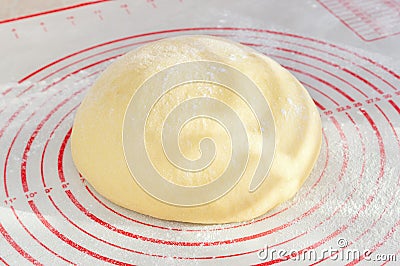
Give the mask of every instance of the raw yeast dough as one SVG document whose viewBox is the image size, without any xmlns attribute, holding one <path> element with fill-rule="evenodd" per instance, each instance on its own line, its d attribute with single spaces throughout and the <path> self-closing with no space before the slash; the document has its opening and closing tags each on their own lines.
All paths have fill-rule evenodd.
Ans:
<svg viewBox="0 0 400 266">
<path fill-rule="evenodd" d="M 294 196 L 309 175 L 318 156 L 321 144 L 321 120 L 315 104 L 305 89 L 294 76 L 270 58 L 250 48 L 226 39 L 208 36 L 182 36 L 155 41 L 131 51 L 111 64 L 90 89 L 77 112 L 73 126 L 71 142 L 73 160 L 78 170 L 99 193 L 114 203 L 137 212 L 162 219 L 207 224 L 237 222 L 253 219 L 264 214 L 270 209 Z M 194 80 L 198 79 L 196 73 L 202 69 L 210 81 L 182 82 L 192 75 Z M 251 192 L 250 186 L 258 171 L 266 174 Z M 169 186 L 174 186 L 180 189 L 193 189 L 193 193 L 180 194 Z M 237 90 L 247 78 L 257 90 L 250 86 Z M 125 133 L 126 127 L 143 121 L 143 128 L 134 126 Z M 147 187 L 141 180 L 154 180 L 152 187 Z M 156 81 L 156 86 L 146 88 L 141 85 Z M 218 195 L 217 191 L 225 192 L 209 200 L 207 195 Z M 130 113 L 130 104 L 135 104 L 136 111 Z M 237 118 L 240 123 L 235 125 L 229 117 Z M 230 167 L 234 167 L 232 178 L 224 173 L 230 173 Z M 206 189 L 201 193 L 195 194 L 198 188 Z M 217 183 L 223 175 L 226 181 Z M 262 102 L 266 104 L 258 106 L 252 105 Z M 190 114 L 194 115 L 193 119 L 186 119 Z M 136 175 L 147 173 L 140 179 Z M 229 84 L 220 84 L 225 79 Z M 179 205 L 177 201 L 189 203 Z M 244 139 L 240 132 L 246 132 Z M 202 62 L 200 68 L 196 62 Z M 170 88 L 168 84 L 176 84 Z M 200 111 L 206 113 L 202 117 Z"/>
</svg>

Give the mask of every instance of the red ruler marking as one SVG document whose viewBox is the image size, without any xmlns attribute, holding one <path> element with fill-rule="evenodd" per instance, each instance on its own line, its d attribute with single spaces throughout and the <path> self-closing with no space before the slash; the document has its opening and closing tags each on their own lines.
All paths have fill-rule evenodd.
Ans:
<svg viewBox="0 0 400 266">
<path fill-rule="evenodd" d="M 74 5 L 69 6 L 55 9 L 45 11 L 31 14 L 14 18 L 12 18 L 4 20 L 0 20 L 0 24 L 8 23 L 10 22 L 17 21 L 29 18 L 41 16 L 53 13 L 61 12 L 62 11 L 74 9 L 79 8 L 85 6 L 91 5 L 99 3 L 111 1 L 109 0 L 99 0 L 97 1 L 93 1 L 81 3 Z"/>
<path fill-rule="evenodd" d="M 41 162 L 40 169 L 42 182 L 44 187 L 46 187 L 46 183 L 44 177 L 44 159 L 46 150 L 49 143 L 56 131 L 65 119 L 77 109 L 80 104 L 80 102 L 77 106 L 76 104 L 75 107 L 65 114 L 57 124 L 50 134 L 50 135 L 45 144 L 41 157 Z"/>
<path fill-rule="evenodd" d="M 325 9 L 339 20 L 349 29 L 355 33 L 359 37 L 365 41 L 373 41 L 400 34 L 400 6 L 399 2 L 387 0 L 370 0 L 358 1 L 340 0 L 336 2 L 325 0 L 317 0 Z"/>
<path fill-rule="evenodd" d="M 9 265 L 1 256 L 0 259 L 0 263 L 1 261 L 4 265 L 9 266 Z"/>
<path fill-rule="evenodd" d="M 18 222 L 22 227 L 29 235 L 33 240 L 34 240 L 41 246 L 54 255 L 66 262 L 72 265 L 77 265 L 72 262 L 58 254 L 52 250 L 47 246 L 44 244 L 34 235 L 28 229 L 22 222 L 15 210 L 11 205 L 11 209 Z"/>
<path fill-rule="evenodd" d="M 51 232 L 61 240 L 66 243 L 72 247 L 93 257 L 106 262 L 116 265 L 132 265 L 127 263 L 126 263 L 103 256 L 100 254 L 94 252 L 78 244 L 67 237 L 60 232 L 47 221 L 41 213 L 34 202 L 32 200 L 28 201 L 28 202 L 32 210 L 39 219 L 43 225 L 47 227 Z"/>
<path fill-rule="evenodd" d="M 375 188 L 373 194 L 368 197 L 366 201 L 363 205 L 353 217 L 349 221 L 349 223 L 343 225 L 338 229 L 323 239 L 317 242 L 310 246 L 280 258 L 258 264 L 256 265 L 270 265 L 279 263 L 284 262 L 305 252 L 308 250 L 316 249 L 315 248 L 339 235 L 340 233 L 344 231 L 352 224 L 357 220 L 361 212 L 365 211 L 365 209 L 369 206 L 376 196 L 378 192 L 378 183 L 382 180 L 384 173 L 384 167 L 386 160 L 386 156 L 383 143 L 383 140 L 379 131 L 374 121 L 366 111 L 361 109 L 360 110 L 370 124 L 378 140 L 380 151 L 380 170 L 379 175 L 376 181 L 377 186 Z M 334 117 L 330 117 L 339 130 L 340 128 L 338 121 L 336 121 Z"/>
<path fill-rule="evenodd" d="M 42 264 L 30 255 L 18 245 L 12 237 L 10 236 L 1 223 L 0 224 L 0 232 L 3 236 L 6 241 L 20 254 L 26 259 L 35 265 L 44 265 Z"/>
</svg>

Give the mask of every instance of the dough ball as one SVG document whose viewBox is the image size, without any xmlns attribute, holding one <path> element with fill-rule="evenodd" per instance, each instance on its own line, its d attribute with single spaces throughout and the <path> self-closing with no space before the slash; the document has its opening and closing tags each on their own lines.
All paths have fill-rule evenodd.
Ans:
<svg viewBox="0 0 400 266">
<path fill-rule="evenodd" d="M 72 156 L 77 169 L 100 194 L 116 204 L 140 213 L 167 220 L 207 224 L 237 222 L 253 219 L 294 196 L 309 175 L 318 156 L 321 144 L 321 120 L 315 104 L 306 90 L 288 71 L 268 57 L 250 48 L 226 39 L 208 36 L 182 36 L 156 41 L 131 51 L 114 62 L 105 70 L 88 92 L 76 114 L 71 137 Z"/>
</svg>

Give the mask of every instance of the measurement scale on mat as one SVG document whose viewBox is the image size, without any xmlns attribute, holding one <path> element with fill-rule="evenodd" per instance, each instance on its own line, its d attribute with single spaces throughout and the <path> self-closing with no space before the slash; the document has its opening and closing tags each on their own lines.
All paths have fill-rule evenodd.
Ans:
<svg viewBox="0 0 400 266">
<path fill-rule="evenodd" d="M 238 16 L 240 9 L 234 6 L 218 15 L 210 13 L 211 21 L 184 15 L 194 4 L 190 1 L 178 1 L 167 4 L 161 1 L 146 1 L 134 3 L 117 1 L 92 4 L 0 23 L 2 66 L 0 100 L 0 166 L 3 177 L 0 188 L 0 264 L 13 265 L 18 263 L 65 264 L 107 263 L 112 264 L 260 264 L 286 264 L 311 250 L 316 253 L 312 263 L 354 264 L 372 260 L 377 264 L 395 265 L 394 258 L 400 259 L 399 240 L 400 219 L 399 208 L 400 169 L 399 165 L 400 149 L 400 81 L 399 71 L 375 54 L 349 47 L 352 42 L 357 45 L 364 40 L 354 34 L 354 38 L 343 46 L 327 39 L 323 32 L 304 34 L 260 25 L 265 18 L 254 16 L 254 26 L 243 17 L 243 27 L 227 25 L 221 18 L 230 19 L 224 15 Z M 152 41 L 182 34 L 206 34 L 226 37 L 252 47 L 276 60 L 294 74 L 310 93 L 319 109 L 323 123 L 323 145 L 319 159 L 311 175 L 296 196 L 263 216 L 245 223 L 207 226 L 161 221 L 120 208 L 99 196 L 75 169 L 70 155 L 70 136 L 74 114 L 88 88 L 111 62 L 131 49 Z M 340 21 L 330 14 L 322 4 L 328 1 L 312 1 L 325 16 L 340 25 Z M 399 42 L 399 36 L 385 36 L 384 42 Z M 163 23 L 162 27 L 145 24 L 151 13 L 154 24 Z M 288 252 L 271 258 L 274 251 L 284 250 Z M 351 257 L 347 251 L 360 252 L 359 256 Z M 327 248 L 336 251 L 331 254 L 322 256 Z M 351 34 L 344 25 L 342 31 Z"/>
</svg>

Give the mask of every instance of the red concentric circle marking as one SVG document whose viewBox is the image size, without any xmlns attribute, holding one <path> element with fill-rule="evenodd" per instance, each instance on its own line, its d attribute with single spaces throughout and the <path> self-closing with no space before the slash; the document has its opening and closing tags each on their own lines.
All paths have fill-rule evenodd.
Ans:
<svg viewBox="0 0 400 266">
<path fill-rule="evenodd" d="M 271 56 L 277 59 L 281 59 L 288 63 L 287 68 L 299 74 L 300 80 L 310 89 L 314 92 L 316 104 L 325 112 L 327 116 L 323 116 L 325 127 L 329 128 L 331 124 L 336 132 L 333 131 L 326 135 L 326 129 L 324 133 L 325 144 L 328 145 L 328 141 L 335 141 L 335 134 L 339 137 L 342 150 L 339 149 L 340 145 L 330 147 L 326 146 L 326 161 L 322 171 L 317 171 L 322 174 L 317 179 L 317 175 L 313 175 L 312 183 L 310 189 L 305 193 L 301 193 L 298 199 L 305 200 L 306 196 L 315 200 L 316 190 L 320 189 L 325 190 L 320 181 L 326 181 L 329 176 L 332 181 L 332 177 L 336 176 L 337 180 L 334 182 L 334 186 L 313 205 L 305 212 L 301 215 L 287 223 L 276 226 L 272 229 L 265 230 L 265 227 L 269 228 L 272 227 L 268 223 L 274 223 L 279 218 L 277 215 L 287 211 L 288 217 L 294 216 L 295 210 L 303 211 L 304 208 L 298 204 L 299 200 L 292 201 L 289 205 L 273 212 L 269 215 L 251 222 L 235 225 L 231 225 L 214 228 L 215 227 L 209 227 L 197 229 L 167 226 L 158 225 L 163 223 L 156 220 L 151 220 L 151 222 L 146 222 L 149 218 L 144 219 L 140 217 L 133 219 L 130 214 L 123 214 L 121 210 L 117 211 L 108 203 L 102 202 L 87 186 L 85 191 L 81 186 L 81 191 L 87 192 L 87 197 L 82 203 L 75 195 L 76 186 L 72 189 L 64 189 L 66 197 L 76 208 L 80 210 L 82 214 L 89 215 L 88 220 L 96 221 L 99 224 L 103 224 L 110 234 L 121 234 L 130 237 L 138 237 L 138 234 L 133 234 L 128 230 L 121 229 L 106 220 L 104 220 L 95 213 L 90 212 L 84 204 L 93 201 L 99 206 L 117 218 L 122 218 L 127 221 L 136 221 L 136 224 L 144 228 L 143 235 L 140 241 L 146 242 L 150 239 L 153 239 L 155 244 L 170 245 L 174 247 L 175 256 L 168 255 L 167 251 L 159 250 L 158 254 L 152 254 L 140 251 L 140 247 L 137 246 L 138 250 L 130 248 L 112 241 L 100 238 L 94 235 L 80 225 L 65 213 L 64 205 L 58 205 L 54 198 L 55 196 L 47 195 L 48 201 L 41 201 L 39 198 L 26 201 L 38 217 L 38 220 L 47 227 L 50 232 L 58 237 L 64 242 L 72 241 L 68 244 L 78 250 L 91 256 L 96 259 L 102 260 L 117 264 L 123 263 L 116 259 L 107 257 L 98 252 L 100 248 L 94 247 L 94 252 L 78 243 L 75 243 L 62 233 L 62 228 L 58 229 L 52 225 L 40 211 L 40 206 L 35 202 L 43 204 L 42 208 L 47 208 L 49 201 L 52 207 L 57 209 L 62 219 L 66 220 L 73 228 L 77 228 L 86 232 L 88 236 L 106 244 L 110 247 L 127 252 L 136 252 L 138 255 L 159 257 L 163 259 L 170 257 L 177 259 L 208 259 L 217 258 L 221 259 L 242 256 L 246 256 L 256 263 L 257 256 L 248 256 L 260 250 L 261 246 L 251 249 L 256 246 L 253 241 L 258 238 L 268 239 L 264 237 L 279 231 L 281 236 L 274 234 L 277 240 L 273 247 L 290 244 L 319 229 L 323 223 L 326 227 L 327 221 L 335 218 L 343 209 L 352 198 L 359 202 L 363 199 L 354 195 L 359 191 L 358 187 L 354 187 L 350 190 L 347 190 L 349 193 L 342 203 L 330 213 L 324 220 L 318 219 L 313 222 L 312 229 L 304 230 L 304 227 L 296 236 L 290 235 L 289 228 L 298 226 L 298 222 L 313 218 L 322 213 L 320 209 L 331 201 L 333 196 L 338 196 L 337 186 L 349 179 L 353 173 L 347 169 L 355 165 L 351 159 L 354 154 L 350 147 L 354 146 L 352 135 L 346 136 L 349 132 L 342 128 L 348 120 L 355 128 L 359 139 L 354 142 L 361 143 L 363 160 L 359 174 L 358 183 L 365 177 L 365 157 L 367 153 L 363 139 L 363 135 L 358 125 L 364 121 L 369 124 L 376 138 L 379 149 L 379 172 L 375 181 L 375 188 L 362 204 L 362 206 L 349 220 L 348 224 L 340 226 L 339 229 L 330 227 L 326 228 L 328 235 L 311 245 L 305 248 L 316 248 L 328 242 L 340 234 L 351 229 L 363 212 L 370 206 L 374 204 L 374 200 L 381 190 L 381 184 L 386 180 L 382 179 L 385 172 L 386 157 L 384 137 L 380 133 L 382 129 L 386 129 L 388 123 L 393 130 L 391 117 L 393 117 L 392 110 L 399 112 L 399 108 L 394 97 L 399 94 L 391 95 L 388 98 L 384 97 L 369 99 L 364 99 L 369 95 L 374 95 L 373 92 L 386 95 L 396 89 L 396 85 L 390 84 L 390 79 L 398 81 L 399 77 L 396 73 L 366 57 L 335 45 L 305 37 L 295 35 L 262 30 L 225 28 L 226 29 L 212 28 L 201 28 L 199 29 L 181 29 L 141 35 L 141 37 L 168 34 L 176 32 L 193 31 L 217 31 L 232 32 L 240 31 L 268 34 L 282 38 L 281 43 L 288 42 L 288 38 L 292 43 L 293 49 L 277 49 L 281 51 L 272 53 Z M 52 106 L 53 103 L 43 105 L 46 110 L 42 110 L 36 111 L 30 115 L 26 115 L 29 119 L 25 120 L 27 124 L 34 124 L 37 119 L 42 122 L 36 124 L 35 129 L 28 141 L 23 152 L 21 167 L 22 185 L 23 191 L 30 192 L 31 186 L 35 186 L 34 182 L 28 185 L 28 180 L 31 180 L 29 167 L 32 166 L 32 160 L 28 153 L 36 142 L 39 135 L 49 131 L 46 121 L 49 121 L 53 117 L 61 117 L 60 121 L 56 121 L 56 127 L 51 129 L 49 136 L 45 141 L 44 148 L 41 154 L 40 167 L 40 173 L 43 184 L 43 188 L 46 188 L 44 159 L 48 158 L 47 164 L 50 165 L 55 162 L 58 166 L 58 173 L 60 176 L 60 183 L 70 182 L 74 179 L 64 174 L 63 162 L 69 136 L 67 131 L 61 144 L 58 155 L 56 159 L 45 156 L 46 149 L 53 146 L 54 141 L 59 141 L 59 136 L 54 140 L 56 130 L 67 123 L 66 129 L 70 130 L 70 126 L 66 121 L 69 116 L 73 114 L 75 106 L 65 112 L 62 106 L 68 103 L 69 101 L 79 103 L 71 100 L 67 101 L 63 98 L 53 96 L 55 100 L 61 100 L 60 103 L 54 101 L 55 109 L 47 113 L 47 106 Z M 8 164 L 9 158 L 18 153 L 19 148 L 10 148 L 20 143 L 26 134 L 23 124 L 16 133 L 8 130 L 12 125 L 18 124 L 17 117 L 25 115 L 24 108 L 27 108 L 23 106 L 15 107 L 16 110 L 12 116 L 2 121 L 8 121 L 4 127 L 0 131 L 0 141 L 6 141 L 3 136 L 11 137 L 12 141 L 6 157 L 4 168 L 4 187 L 7 199 L 11 195 L 15 195 L 16 191 L 16 187 L 12 186 L 11 192 L 7 186 Z M 38 71 L 33 72 L 26 80 L 43 73 L 45 76 L 44 80 L 65 70 L 72 66 L 72 63 L 68 63 L 57 70 L 51 69 L 67 60 L 71 60 L 75 57 L 81 54 L 91 52 L 95 50 L 105 48 L 109 45 L 120 42 L 123 43 L 139 37 L 128 37 L 92 47 L 59 60 L 55 63 L 52 63 Z M 338 53 L 326 52 L 327 56 L 335 57 L 330 65 L 326 59 L 317 57 L 313 58 L 308 56 L 302 51 L 296 51 L 297 47 L 302 47 L 306 49 L 325 51 L 318 46 L 328 46 L 332 49 L 336 49 Z M 164 232 L 168 229 L 179 234 L 174 236 L 164 235 L 172 239 L 189 236 L 184 234 L 190 234 L 201 241 L 162 240 L 157 238 L 145 236 L 149 234 L 158 233 L 153 230 L 160 230 Z M 108 62 L 108 58 L 104 58 L 107 52 L 95 52 L 95 54 L 86 56 L 82 59 L 74 60 L 78 64 L 82 64 L 88 59 L 94 59 L 98 56 L 102 57 L 98 62 L 87 65 L 84 69 L 88 69 L 97 65 Z M 395 203 L 395 199 L 390 198 L 386 204 L 384 210 L 363 233 L 358 235 L 357 239 L 361 239 L 366 232 L 375 226 L 377 222 L 383 218 L 386 211 Z M 187 256 L 183 247 L 186 246 L 195 246 L 202 250 L 211 250 L 206 248 L 215 246 L 217 247 L 205 254 L 199 257 L 192 251 L 191 256 Z M 381 241 L 371 245 L 373 249 L 377 249 L 386 243 L 390 239 L 398 225 L 396 220 L 392 229 L 383 237 Z M 333 167 L 338 155 L 334 151 L 341 151 L 342 155 L 342 163 L 341 170 L 337 175 L 333 175 Z M 231 254 L 223 249 L 217 248 L 223 244 L 235 245 L 240 248 L 242 252 L 238 252 Z M 334 60 L 344 60 L 355 63 L 347 68 L 333 71 L 329 67 L 334 68 L 339 65 Z M 366 86 L 365 88 L 370 88 L 371 92 L 358 87 L 345 78 L 348 74 Z M 15 217 L 26 233 L 30 236 L 37 237 L 29 229 L 19 217 L 15 212 Z M 219 240 L 209 241 L 204 241 L 204 237 L 211 232 L 221 232 L 215 237 Z M 388 79 L 375 74 L 373 70 L 375 67 L 380 69 L 389 75 Z M 52 83 L 49 87 L 45 87 L 44 90 L 48 90 L 52 87 L 65 83 L 67 79 L 65 78 Z M 33 257 L 28 252 L 21 249 L 22 251 L 21 255 L 29 260 Z M 376 121 L 373 117 L 378 114 L 380 114 L 386 118 L 381 121 Z M 362 118 L 350 115 L 353 110 L 361 112 Z M 268 222 L 264 224 L 264 230 L 257 229 L 257 224 L 262 223 L 268 219 Z M 344 97 L 340 100 L 333 97 L 333 91 Z M 375 77 L 379 80 L 379 85 L 375 85 L 376 80 L 367 78 L 370 75 Z M 13 247 L 18 244 L 11 238 L 12 241 L 6 241 Z M 295 56 L 285 57 L 285 53 L 289 53 L 295 51 Z M 327 79 L 321 78 L 319 73 L 323 73 L 327 75 Z M 58 255 L 59 258 L 69 258 L 67 254 Z M 106 50 L 112 52 L 118 51 L 117 47 Z M 57 256 L 57 253 L 48 249 L 49 254 Z M 283 261 L 279 259 L 268 262 L 268 264 Z M 302 43 L 298 44 L 292 40 L 302 39 Z M 39 241 L 36 242 L 43 247 L 49 247 Z M 34 86 L 24 91 L 22 95 L 29 92 Z M 354 67 L 359 67 L 359 72 L 352 71 Z M 338 54 L 342 52 L 347 54 L 348 58 Z M 124 44 L 122 50 L 130 46 L 130 44 Z M 318 64 L 323 64 L 328 65 L 328 68 L 322 67 Z M 311 61 L 303 61 L 303 57 L 307 57 Z M 239 234 L 246 237 L 231 237 Z M 386 107 L 386 103 L 393 108 L 391 110 Z M 233 34 L 234 39 L 242 36 Z M 340 82 L 346 88 L 337 86 Z M 256 44 L 261 50 L 262 45 Z M 7 233 L 11 230 L 7 228 L 6 234 L 11 235 Z M 333 158 L 329 163 L 327 158 Z M 70 231 L 73 236 L 76 231 Z M 247 245 L 239 246 L 241 242 Z M 359 103 L 364 107 L 360 109 Z M 196 237 L 199 233 L 204 235 Z M 6 116 L 1 111 L 0 115 Z M 368 131 L 364 134 L 368 137 Z M 393 134 L 397 137 L 395 130 Z M 102 209 L 95 209 L 96 212 Z M 46 70 L 51 72 L 46 74 Z M 72 74 L 78 74 L 77 71 Z M 241 232 L 237 230 L 246 230 Z M 21 138 L 17 136 L 21 134 Z M 57 194 L 57 198 L 61 196 Z"/>
</svg>

